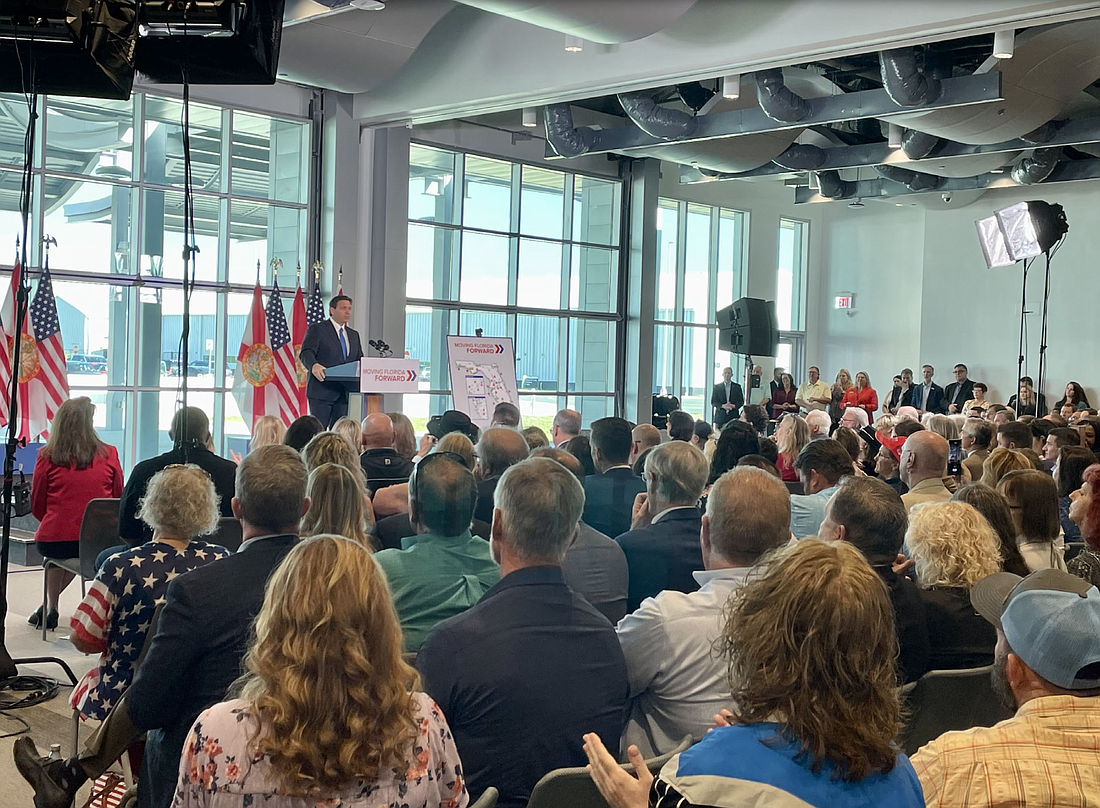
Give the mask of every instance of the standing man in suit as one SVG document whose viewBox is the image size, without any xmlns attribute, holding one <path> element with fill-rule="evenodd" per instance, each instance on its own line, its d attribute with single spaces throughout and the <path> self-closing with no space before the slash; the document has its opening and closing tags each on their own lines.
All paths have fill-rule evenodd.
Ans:
<svg viewBox="0 0 1100 808">
<path fill-rule="evenodd" d="M 966 365 L 961 363 L 954 366 L 955 381 L 946 386 L 944 400 L 949 414 L 962 413 L 965 403 L 973 398 L 974 383 L 968 377 L 968 370 Z"/>
<path fill-rule="evenodd" d="M 645 483 L 632 472 L 629 462 L 632 445 L 632 432 L 629 421 L 615 417 L 607 417 L 592 421 L 590 433 L 591 455 L 597 473 L 586 477 L 584 483 L 585 498 L 583 521 L 598 531 L 613 538 L 630 530 L 633 508 L 636 495 L 645 491 Z"/>
<path fill-rule="evenodd" d="M 310 412 L 327 429 L 348 412 L 348 392 L 340 382 L 326 381 L 326 368 L 362 359 L 363 355 L 359 333 L 347 326 L 352 312 L 352 299 L 345 295 L 336 295 L 329 303 L 330 319 L 310 326 L 304 338 L 300 354 L 301 363 L 311 372 L 307 387 L 307 397 Z"/>
<path fill-rule="evenodd" d="M 933 382 L 934 369 L 930 364 L 922 367 L 923 382 L 912 389 L 911 405 L 919 411 L 922 415 L 927 412 L 932 413 L 942 413 L 946 410 L 944 389 Z"/>
<path fill-rule="evenodd" d="M 711 400 L 711 404 L 714 409 L 713 422 L 716 428 L 721 429 L 726 423 L 739 419 L 740 409 L 744 404 L 744 398 L 741 386 L 732 380 L 733 372 L 731 367 L 725 367 L 722 372 L 723 382 L 714 385 Z"/>
</svg>

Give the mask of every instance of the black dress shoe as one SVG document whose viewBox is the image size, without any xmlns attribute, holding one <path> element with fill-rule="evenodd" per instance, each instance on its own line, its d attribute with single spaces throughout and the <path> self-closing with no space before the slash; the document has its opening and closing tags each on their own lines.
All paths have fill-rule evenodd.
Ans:
<svg viewBox="0 0 1100 808">
<path fill-rule="evenodd" d="M 36 629 L 40 629 L 42 624 L 43 607 L 39 606 L 31 616 L 29 616 L 27 622 Z"/>
<path fill-rule="evenodd" d="M 47 612 L 46 621 L 46 628 L 49 630 L 53 630 L 57 628 L 59 621 L 59 613 L 57 609 L 51 609 Z"/>
<path fill-rule="evenodd" d="M 14 761 L 18 771 L 34 790 L 34 808 L 70 808 L 75 798 L 75 787 L 71 792 L 61 786 L 51 775 L 51 770 L 59 769 L 64 765 L 63 761 L 49 761 L 44 764 L 32 740 L 27 737 L 21 737 L 15 741 L 13 748 Z"/>
</svg>

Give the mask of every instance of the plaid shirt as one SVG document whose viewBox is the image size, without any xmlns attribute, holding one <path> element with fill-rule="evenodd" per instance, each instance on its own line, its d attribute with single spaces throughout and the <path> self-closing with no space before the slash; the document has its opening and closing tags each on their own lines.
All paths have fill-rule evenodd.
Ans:
<svg viewBox="0 0 1100 808">
<path fill-rule="evenodd" d="M 949 732 L 921 748 L 911 759 L 922 786 L 928 808 L 1037 808 L 1100 808 L 1100 697 L 1083 698 L 1061 695 L 1034 699 L 1021 706 L 1014 717 L 989 728 L 976 728 L 960 732 Z"/>
</svg>

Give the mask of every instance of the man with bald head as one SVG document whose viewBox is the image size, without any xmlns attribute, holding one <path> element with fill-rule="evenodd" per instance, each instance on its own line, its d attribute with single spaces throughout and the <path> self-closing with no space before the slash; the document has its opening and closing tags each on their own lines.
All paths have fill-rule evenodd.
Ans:
<svg viewBox="0 0 1100 808">
<path fill-rule="evenodd" d="M 478 501 L 474 518 L 491 524 L 494 505 L 494 493 L 499 479 L 508 468 L 527 458 L 529 453 L 529 447 L 521 432 L 509 427 L 491 427 L 482 433 L 476 448 L 476 452 L 479 459 L 476 475 L 478 480 Z"/>
<path fill-rule="evenodd" d="M 640 456 L 648 450 L 659 445 L 661 441 L 661 433 L 659 429 L 651 424 L 640 424 L 632 430 L 632 443 L 629 463 L 632 467 Z"/>
<path fill-rule="evenodd" d="M 703 567 L 692 574 L 700 589 L 690 594 L 667 589 L 646 600 L 617 625 L 617 634 L 626 659 L 630 683 L 630 716 L 624 734 L 624 745 L 635 744 L 647 758 L 671 751 L 688 733 L 698 740 L 713 726 L 712 716 L 727 706 L 731 698 L 725 657 L 713 653 L 714 642 L 723 635 L 726 602 L 745 582 L 753 566 L 789 540 L 790 496 L 784 484 L 776 477 L 757 468 L 737 467 L 721 476 L 710 489 L 698 539 Z"/>
<path fill-rule="evenodd" d="M 391 420 L 385 413 L 371 413 L 362 422 L 362 442 L 364 450 L 360 457 L 360 463 L 366 478 L 367 486 L 372 496 L 379 490 L 388 486 L 407 482 L 413 470 L 413 464 L 393 448 L 395 433 Z"/>
<path fill-rule="evenodd" d="M 946 474 L 949 449 L 948 441 L 938 434 L 929 430 L 923 430 L 908 436 L 902 450 L 900 460 L 900 478 L 908 486 L 909 492 L 901 497 L 907 511 L 916 505 L 931 502 L 945 502 L 951 499 L 951 493 L 943 483 L 943 478 Z"/>
<path fill-rule="evenodd" d="M 581 520 L 576 538 L 566 554 L 563 569 L 567 584 L 606 617 L 614 625 L 626 615 L 628 594 L 628 566 L 625 554 L 617 542 Z M 544 447 L 532 451 L 530 456 L 551 458 L 564 466 L 584 485 L 585 471 L 579 459 L 564 449 Z"/>
</svg>

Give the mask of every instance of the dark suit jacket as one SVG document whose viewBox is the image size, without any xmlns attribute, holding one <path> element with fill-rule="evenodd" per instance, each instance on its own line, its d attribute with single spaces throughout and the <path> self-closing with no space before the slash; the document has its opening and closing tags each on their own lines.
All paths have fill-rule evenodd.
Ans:
<svg viewBox="0 0 1100 808">
<path fill-rule="evenodd" d="M 491 524 L 493 518 L 495 489 L 500 479 L 500 476 L 495 476 L 487 479 L 478 481 L 477 486 L 478 498 L 474 514 L 475 519 Z"/>
<path fill-rule="evenodd" d="M 727 402 L 727 398 L 724 383 L 718 383 L 714 385 L 711 398 L 711 405 L 714 411 L 713 423 L 720 427 L 731 421 L 739 419 L 740 409 L 744 404 L 744 398 L 741 386 L 735 382 L 731 382 L 728 403 L 734 404 L 734 409 L 728 412 L 721 407 Z"/>
<path fill-rule="evenodd" d="M 899 645 L 899 685 L 915 681 L 931 669 L 930 655 L 931 651 L 929 632 L 923 603 L 915 583 L 907 577 L 897 575 L 889 565 L 872 567 L 886 584 L 895 616 L 895 624 Z"/>
<path fill-rule="evenodd" d="M 700 543 L 701 515 L 696 507 L 670 511 L 655 524 L 620 535 L 616 539 L 626 555 L 629 573 L 628 610 L 635 611 L 646 597 L 653 597 L 665 589 L 688 593 L 696 591 L 699 586 L 691 573 L 703 569 Z"/>
<path fill-rule="evenodd" d="M 944 395 L 944 389 L 934 382 L 932 382 L 928 398 L 927 407 L 922 411 L 934 413 L 942 413 L 946 411 L 946 407 Z M 923 393 L 924 385 L 922 382 L 913 386 L 911 390 L 911 405 L 921 411 L 921 404 L 923 400 L 924 392 Z"/>
<path fill-rule="evenodd" d="M 597 531 L 612 538 L 629 531 L 633 505 L 636 495 L 645 491 L 645 483 L 628 468 L 614 468 L 602 474 L 588 475 L 584 480 L 585 504 L 582 520 Z"/>
<path fill-rule="evenodd" d="M 944 409 L 946 413 L 951 403 L 956 403 L 959 413 L 967 401 L 973 398 L 974 381 L 968 379 L 961 384 L 961 390 L 957 396 L 957 400 L 953 401 L 956 389 L 960 387 L 959 383 L 953 382 L 947 385 L 944 392 Z"/>
<path fill-rule="evenodd" d="M 146 488 L 151 477 L 168 466 L 185 462 L 184 451 L 180 448 L 175 448 L 168 452 L 140 462 L 135 466 L 124 488 L 120 502 L 119 536 L 129 545 L 136 546 L 152 540 L 152 530 L 137 517 L 140 500 L 144 497 Z M 193 445 L 187 452 L 186 461 L 202 468 L 212 479 L 216 492 L 220 498 L 219 508 L 221 517 L 232 517 L 231 501 L 235 493 L 235 482 L 236 464 L 212 453 L 203 446 Z"/>
<path fill-rule="evenodd" d="M 309 327 L 303 340 L 300 356 L 301 362 L 309 372 L 317 362 L 326 368 L 361 359 L 363 355 L 359 333 L 345 325 L 345 331 L 348 344 L 348 355 L 345 359 L 335 328 L 330 320 L 325 320 Z M 321 382 L 310 372 L 307 387 L 307 398 L 325 401 L 341 401 L 346 399 L 347 393 L 345 388 L 338 382 Z"/>
<path fill-rule="evenodd" d="M 151 808 L 169 808 L 173 798 L 183 743 L 199 712 L 224 699 L 229 686 L 239 677 L 253 619 L 262 606 L 266 582 L 272 571 L 297 542 L 298 536 L 288 535 L 260 539 L 237 553 L 180 576 L 169 584 L 156 632 L 127 695 L 130 716 L 137 727 L 148 732 L 140 779 L 139 804 Z"/>
<path fill-rule="evenodd" d="M 484 594 L 475 606 L 439 624 L 418 653 L 417 663 L 425 692 L 439 704 L 451 729 L 456 747 L 461 750 L 463 770 L 470 793 L 477 794 L 492 786 L 500 790 L 499 808 L 525 808 L 535 783 L 552 769 L 586 765 L 580 737 L 586 732 L 597 732 L 601 738 L 619 738 L 630 688 L 625 660 L 615 631 L 606 618 L 567 586 L 560 567 L 533 567 L 513 571 Z"/>
</svg>

